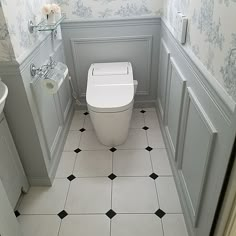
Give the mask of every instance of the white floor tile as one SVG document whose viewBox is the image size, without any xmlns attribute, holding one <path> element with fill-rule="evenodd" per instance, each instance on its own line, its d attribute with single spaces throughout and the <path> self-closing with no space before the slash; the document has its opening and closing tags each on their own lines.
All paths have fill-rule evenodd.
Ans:
<svg viewBox="0 0 236 236">
<path fill-rule="evenodd" d="M 167 213 L 182 213 L 181 207 L 177 191 L 173 177 L 159 177 L 156 179 L 156 183 L 159 201 L 161 210 L 162 210 Z"/>
<path fill-rule="evenodd" d="M 165 146 L 162 136 L 161 130 L 158 128 L 151 128 L 147 130 L 147 134 L 149 146 L 151 146 L 153 148 L 165 148 Z"/>
<path fill-rule="evenodd" d="M 114 152 L 113 163 L 113 172 L 118 176 L 149 176 L 152 172 L 152 168 L 150 159 L 149 152 L 145 150 L 118 150 Z"/>
<path fill-rule="evenodd" d="M 179 236 L 188 236 L 185 223 L 184 218 L 182 214 L 166 214 L 162 219 L 164 234 L 166 236 L 174 236 L 172 235 Z"/>
<path fill-rule="evenodd" d="M 74 235 L 83 236 L 109 236 L 110 234 L 110 221 L 108 217 L 104 215 L 86 215 L 80 216 L 70 215 L 63 219 L 60 230 L 59 236 L 76 236 Z"/>
<path fill-rule="evenodd" d="M 173 175 L 169 161 L 167 154 L 166 149 L 154 149 L 150 152 L 153 166 L 154 172 L 160 176 L 163 175 Z"/>
<path fill-rule="evenodd" d="M 87 108 L 86 110 L 75 110 L 75 112 L 82 115 L 83 113 L 83 116 L 85 112 L 88 112 Z"/>
<path fill-rule="evenodd" d="M 57 215 L 22 215 L 18 217 L 18 218 L 20 225 L 20 227 L 22 231 L 24 236 L 57 236 L 58 234 L 59 229 L 61 220 L 60 219 Z"/>
<path fill-rule="evenodd" d="M 72 174 L 74 165 L 75 164 L 76 154 L 75 152 L 63 152 L 62 155 L 58 168 L 56 174 L 56 178 L 65 178 Z"/>
<path fill-rule="evenodd" d="M 131 122 L 130 124 L 130 128 L 138 128 L 142 129 L 140 128 L 144 127 L 145 123 L 144 122 L 144 117 L 142 113 L 139 112 L 141 111 L 135 111 L 134 109 L 132 116 Z"/>
<path fill-rule="evenodd" d="M 156 109 L 153 107 L 146 107 L 148 108 L 143 108 L 143 110 L 145 110 L 147 112 L 156 112 Z"/>
<path fill-rule="evenodd" d="M 152 127 L 155 128 L 159 128 L 159 123 L 156 112 L 154 111 L 152 112 L 145 112 L 144 115 L 145 121 L 145 125 L 150 128 Z"/>
<path fill-rule="evenodd" d="M 89 115 L 88 114 L 85 118 L 84 127 L 86 130 L 93 130 L 94 129 L 92 124 L 91 119 Z"/>
<path fill-rule="evenodd" d="M 81 113 L 77 111 L 75 111 L 74 116 L 73 116 L 70 128 L 70 130 L 78 130 L 82 128 L 83 128 L 84 122 L 85 117 L 84 114 Z"/>
<path fill-rule="evenodd" d="M 64 148 L 64 151 L 73 151 L 77 148 L 78 148 L 80 140 L 81 134 L 81 132 L 79 131 L 69 131 L 66 141 Z"/>
<path fill-rule="evenodd" d="M 71 182 L 70 188 L 66 204 L 66 211 L 71 214 L 82 213 L 106 213 L 111 207 L 111 181 L 109 178 L 105 178 L 99 177 L 101 178 L 80 178 L 76 179 Z"/>
<path fill-rule="evenodd" d="M 26 194 L 25 194 L 19 207 L 19 212 L 22 214 L 57 214 L 64 209 L 64 207 L 68 190 L 69 186 L 69 181 L 66 179 L 55 179 L 53 183 L 53 186 L 49 187 L 31 187 L 28 193 Z"/>
<path fill-rule="evenodd" d="M 158 208 L 157 198 L 155 186 L 154 181 L 149 177 L 118 177 L 113 180 L 112 206 L 113 210 L 118 213 L 154 213 Z"/>
<path fill-rule="evenodd" d="M 80 177 L 95 177 L 102 176 L 106 177 L 112 173 L 112 152 L 108 150 L 100 150 L 102 151 L 96 150 L 98 151 L 83 151 L 79 153 L 78 154 L 74 170 L 74 175 Z"/>
<path fill-rule="evenodd" d="M 115 216 L 112 220 L 111 227 L 111 236 L 145 236 L 143 235 L 152 236 L 163 236 L 161 221 L 158 217 L 152 214 L 153 215 L 138 215 L 134 214 L 130 215 L 129 214 L 125 215 L 119 215 Z"/>
<path fill-rule="evenodd" d="M 147 141 L 146 132 L 142 129 L 130 129 L 129 132 L 128 137 L 125 143 L 117 147 L 119 149 L 142 149 L 147 147 L 148 145 Z"/>
<path fill-rule="evenodd" d="M 110 148 L 104 145 L 99 142 L 94 131 L 90 130 L 87 131 L 83 132 L 81 137 L 80 148 L 83 150 L 105 150 Z"/>
</svg>

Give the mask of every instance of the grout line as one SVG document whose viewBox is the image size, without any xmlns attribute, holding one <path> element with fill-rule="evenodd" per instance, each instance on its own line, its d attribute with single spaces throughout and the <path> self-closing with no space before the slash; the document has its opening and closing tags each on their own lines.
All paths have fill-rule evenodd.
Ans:
<svg viewBox="0 0 236 236">
<path fill-rule="evenodd" d="M 159 209 L 161 209 L 160 204 L 159 195 L 158 197 L 158 192 L 156 184 L 156 182 L 154 179 L 154 183 L 156 192 L 157 200 L 159 207 Z M 153 173 L 155 173 L 152 160 L 151 156 L 151 152 L 149 152 L 149 155 L 152 168 Z M 161 222 L 161 225 L 163 234 L 164 236 L 164 230 L 162 218 L 160 218 Z"/>
<path fill-rule="evenodd" d="M 61 228 L 62 222 L 62 218 L 60 221 L 60 226 L 59 224 L 57 236 L 59 236 Z"/>
<path fill-rule="evenodd" d="M 62 210 L 65 210 L 66 205 L 69 193 L 71 185 L 72 182 L 70 180 L 69 185 L 66 197 L 64 205 L 64 209 Z M 73 174 L 76 162 L 78 153 L 77 152 L 74 162 L 73 169 L 72 170 L 72 174 Z M 58 232 L 57 236 L 59 236 L 61 228 L 62 223 L 62 219 L 61 218 L 60 225 L 58 231 Z"/>
<path fill-rule="evenodd" d="M 111 208 L 112 210 L 112 205 L 113 201 L 112 203 L 113 191 L 113 181 L 115 180 L 110 180 L 112 181 L 111 184 Z M 113 166 L 114 156 L 114 151 L 112 154 L 112 174 L 114 170 Z"/>
<path fill-rule="evenodd" d="M 81 216 L 86 215 L 84 216 L 91 215 L 100 215 L 105 216 L 105 213 L 68 213 L 69 216 Z M 155 213 L 142 213 L 144 212 L 140 213 L 141 212 L 133 213 L 134 212 L 128 213 L 122 213 L 116 212 L 117 215 L 152 215 Z M 36 214 L 22 214 L 19 216 L 39 216 L 37 215 L 42 216 L 44 215 L 49 216 L 57 216 L 58 218 L 57 214 L 38 214 L 34 213 Z M 166 213 L 166 215 L 182 215 L 184 214 L 179 212 L 177 213 Z"/>
<path fill-rule="evenodd" d="M 120 176 L 115 173 L 111 172 L 114 174 L 119 178 L 150 178 L 149 176 L 151 173 L 147 175 L 143 176 L 145 175 L 139 176 Z M 80 177 L 80 179 L 89 178 L 106 178 L 109 176 L 82 176 L 82 177 L 80 176 L 76 177 L 78 176 L 74 176 L 79 179 Z M 157 175 L 160 177 L 173 177 L 173 175 Z M 54 179 L 67 179 L 68 175 L 67 177 L 58 177 Z M 71 173 L 74 175 L 76 174 Z M 152 172 L 153 174 L 153 169 Z"/>
<path fill-rule="evenodd" d="M 112 202 L 113 196 L 113 181 L 115 180 L 111 180 L 111 208 L 112 210 L 113 200 Z M 113 171 L 114 171 L 113 165 L 114 163 L 113 164 L 114 160 L 114 152 L 112 152 L 112 172 L 114 175 Z M 112 235 L 112 219 L 110 219 L 110 236 Z"/>
<path fill-rule="evenodd" d="M 146 146 L 145 148 L 119 148 L 119 146 L 114 147 L 118 150 L 116 151 L 129 150 L 145 150 Z M 110 148 L 112 148 L 112 147 L 108 147 L 108 149 L 104 148 L 105 149 L 82 149 L 82 151 L 109 151 Z M 162 149 L 167 149 L 164 147 L 152 147 L 154 151 L 156 148 L 157 150 Z M 74 150 L 63 150 L 63 152 L 74 152 Z M 149 141 L 148 144 L 149 146 Z M 146 130 L 145 132 L 147 132 Z"/>
<path fill-rule="evenodd" d="M 121 151 L 125 150 L 123 151 L 130 150 L 134 150 L 132 151 L 139 150 L 145 150 L 145 148 L 119 148 L 119 146 L 117 147 L 118 146 L 114 147 L 118 150 L 116 151 Z M 109 151 L 110 148 L 113 148 L 111 147 L 110 147 L 107 149 L 103 148 L 105 149 L 82 149 L 82 151 Z M 166 149 L 165 147 L 153 147 L 152 146 L 153 150 Z M 74 150 L 63 150 L 63 152 L 74 152 Z"/>
<path fill-rule="evenodd" d="M 110 236 L 112 235 L 112 219 L 110 219 Z"/>
</svg>

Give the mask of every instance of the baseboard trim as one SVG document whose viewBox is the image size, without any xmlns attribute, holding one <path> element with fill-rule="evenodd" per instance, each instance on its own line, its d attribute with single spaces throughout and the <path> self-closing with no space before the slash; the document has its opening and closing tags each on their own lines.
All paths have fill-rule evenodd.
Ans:
<svg viewBox="0 0 236 236">
<path fill-rule="evenodd" d="M 28 180 L 30 184 L 30 186 L 52 186 L 52 184 L 49 178 L 42 178 L 38 177 L 40 178 L 28 178 Z"/>
</svg>

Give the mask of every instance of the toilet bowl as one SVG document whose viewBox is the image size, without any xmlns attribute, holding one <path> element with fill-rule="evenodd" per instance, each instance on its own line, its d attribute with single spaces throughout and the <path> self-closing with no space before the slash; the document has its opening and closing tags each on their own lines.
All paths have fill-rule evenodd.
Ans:
<svg viewBox="0 0 236 236">
<path fill-rule="evenodd" d="M 133 72 L 131 63 L 127 62 L 118 62 L 114 63 L 99 63 L 93 64 L 89 67 L 86 96 L 87 105 L 95 132 L 99 141 L 106 146 L 118 146 L 125 142 L 126 138 L 127 138 L 132 114 L 134 99 L 134 95 L 136 91 L 138 83 L 133 80 Z"/>
</svg>

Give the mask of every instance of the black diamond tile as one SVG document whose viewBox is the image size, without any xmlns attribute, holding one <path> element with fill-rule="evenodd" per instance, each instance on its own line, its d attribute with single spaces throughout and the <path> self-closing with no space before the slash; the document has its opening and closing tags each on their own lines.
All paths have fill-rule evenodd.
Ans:
<svg viewBox="0 0 236 236">
<path fill-rule="evenodd" d="M 75 179 L 76 177 L 73 175 L 71 175 L 66 178 L 70 181 L 71 181 Z"/>
<path fill-rule="evenodd" d="M 20 216 L 20 212 L 17 210 L 14 212 L 16 217 Z"/>
<path fill-rule="evenodd" d="M 116 214 L 116 212 L 114 212 L 111 208 L 106 214 L 111 220 Z"/>
<path fill-rule="evenodd" d="M 88 115 L 89 113 L 88 112 L 84 112 L 84 115 Z"/>
<path fill-rule="evenodd" d="M 150 152 L 151 151 L 154 149 L 149 146 L 145 148 L 146 150 Z"/>
<path fill-rule="evenodd" d="M 107 177 L 110 178 L 112 180 L 114 180 L 117 176 L 116 175 L 112 173 L 113 174 L 111 174 Z"/>
<path fill-rule="evenodd" d="M 76 153 L 78 153 L 82 151 L 82 150 L 78 148 L 73 151 Z"/>
<path fill-rule="evenodd" d="M 153 173 L 148 177 L 150 177 L 155 180 L 157 177 L 158 179 L 158 175 L 154 173 Z"/>
<path fill-rule="evenodd" d="M 146 126 L 145 126 L 141 129 L 148 130 L 150 128 Z"/>
<path fill-rule="evenodd" d="M 142 113 L 143 113 L 147 112 L 144 110 L 139 111 Z"/>
<path fill-rule="evenodd" d="M 83 132 L 87 130 L 83 128 L 82 128 L 81 127 L 80 132 Z"/>
<path fill-rule="evenodd" d="M 160 209 L 159 209 L 155 212 L 155 216 L 156 215 L 160 218 L 162 218 L 166 213 Z"/>
<path fill-rule="evenodd" d="M 64 210 L 59 213 L 58 212 L 58 216 L 62 219 L 64 218 L 69 214 Z"/>
<path fill-rule="evenodd" d="M 113 147 L 109 150 L 112 152 L 115 152 L 117 149 Z"/>
</svg>

